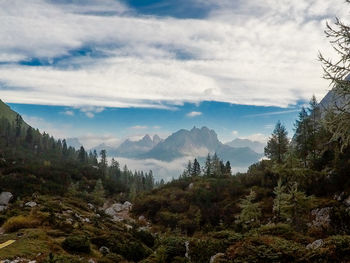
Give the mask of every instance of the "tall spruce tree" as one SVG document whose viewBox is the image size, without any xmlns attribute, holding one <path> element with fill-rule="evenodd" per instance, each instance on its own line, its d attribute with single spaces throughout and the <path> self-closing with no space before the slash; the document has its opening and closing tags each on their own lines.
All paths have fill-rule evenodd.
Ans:
<svg viewBox="0 0 350 263">
<path fill-rule="evenodd" d="M 289 140 L 287 136 L 288 134 L 285 127 L 282 125 L 280 121 L 278 121 L 272 134 L 264 150 L 265 151 L 265 155 L 272 160 L 279 162 L 277 163 L 282 163 L 284 157 L 288 150 Z"/>
</svg>

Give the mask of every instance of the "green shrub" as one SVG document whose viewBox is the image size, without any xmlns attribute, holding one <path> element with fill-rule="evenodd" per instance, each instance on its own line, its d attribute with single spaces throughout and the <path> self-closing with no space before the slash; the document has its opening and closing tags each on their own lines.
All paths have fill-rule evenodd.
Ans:
<svg viewBox="0 0 350 263">
<path fill-rule="evenodd" d="M 148 231 L 142 230 L 135 230 L 133 234 L 135 238 L 141 241 L 150 248 L 152 248 L 154 246 L 155 240 L 154 236 Z"/>
<path fill-rule="evenodd" d="M 74 253 L 89 253 L 91 249 L 90 248 L 90 243 L 87 237 L 86 236 L 76 235 L 71 235 L 73 236 L 69 236 L 63 241 L 62 246 L 66 251 Z"/>
<path fill-rule="evenodd" d="M 298 261 L 305 253 L 305 246 L 301 246 L 300 244 L 277 237 L 269 236 L 262 236 L 260 237 L 254 237 L 248 238 L 236 243 L 227 250 L 227 256 L 231 261 L 228 262 L 284 262 L 286 263 Z"/>
</svg>

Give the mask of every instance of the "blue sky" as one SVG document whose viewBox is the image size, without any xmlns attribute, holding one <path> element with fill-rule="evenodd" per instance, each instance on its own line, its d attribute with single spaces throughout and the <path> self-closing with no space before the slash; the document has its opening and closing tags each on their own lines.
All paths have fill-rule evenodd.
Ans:
<svg viewBox="0 0 350 263">
<path fill-rule="evenodd" d="M 279 119 L 285 124 L 291 136 L 293 125 L 301 106 L 314 94 L 320 99 L 328 92 L 328 82 L 322 79 L 322 68 L 317 58 L 318 50 L 330 57 L 335 57 L 323 33 L 326 21 L 331 21 L 335 16 L 344 17 L 348 15 L 341 0 L 304 0 L 293 1 L 281 0 L 221 0 L 152 0 L 148 1 L 134 0 L 13 0 L 0 1 L 0 98 L 23 115 L 29 123 L 58 137 L 78 137 L 89 146 L 103 142 L 115 144 L 128 137 L 136 138 L 146 133 L 159 135 L 164 137 L 179 129 L 206 126 L 215 130 L 223 142 L 238 137 L 265 140 Z"/>
</svg>

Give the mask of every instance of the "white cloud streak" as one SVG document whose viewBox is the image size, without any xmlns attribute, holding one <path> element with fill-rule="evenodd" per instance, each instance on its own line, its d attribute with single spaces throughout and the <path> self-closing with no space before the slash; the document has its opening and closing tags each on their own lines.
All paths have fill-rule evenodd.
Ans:
<svg viewBox="0 0 350 263">
<path fill-rule="evenodd" d="M 75 106 L 116 107 L 148 107 L 168 109 L 186 102 L 198 102 L 208 100 L 250 105 L 277 106 L 285 107 L 303 99 L 309 99 L 313 93 L 320 98 L 325 94 L 328 83 L 321 79 L 322 71 L 317 58 L 318 49 L 330 55 L 330 47 L 324 36 L 325 21 L 337 15 L 344 17 L 348 15 L 345 4 L 337 0 L 311 0 L 289 1 L 285 0 L 217 1 L 209 0 L 208 5 L 215 7 L 207 18 L 201 20 L 135 16 L 130 8 L 116 1 L 107 0 L 99 1 L 88 0 L 86 5 L 60 5 L 40 0 L 0 1 L 0 61 L 12 63 L 0 65 L 0 96 L 7 102 Z M 50 62 L 56 57 L 70 55 L 70 50 L 79 49 L 88 46 L 104 55 L 98 58 L 88 55 L 82 58 L 73 57 L 67 60 L 59 67 L 50 65 L 39 67 L 20 66 L 12 62 L 34 58 L 44 58 Z M 110 10 L 114 15 L 108 16 L 96 15 Z M 93 117 L 97 112 L 87 111 L 87 117 Z M 178 59 L 179 51 L 187 59 Z"/>
<path fill-rule="evenodd" d="M 199 116 L 203 115 L 202 114 L 202 112 L 195 111 L 191 111 L 193 112 L 188 112 L 190 113 L 186 114 L 186 116 L 191 118 Z"/>
</svg>

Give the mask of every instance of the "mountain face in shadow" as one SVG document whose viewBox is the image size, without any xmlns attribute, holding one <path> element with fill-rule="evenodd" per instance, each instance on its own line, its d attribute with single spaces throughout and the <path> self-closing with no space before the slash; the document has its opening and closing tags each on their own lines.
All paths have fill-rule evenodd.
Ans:
<svg viewBox="0 0 350 263">
<path fill-rule="evenodd" d="M 240 147 L 248 147 L 254 151 L 258 153 L 264 153 L 264 147 L 266 146 L 266 142 L 265 144 L 261 142 L 257 141 L 253 141 L 248 139 L 246 139 L 237 138 L 232 141 L 225 144 L 227 145 L 235 148 Z"/>
</svg>

